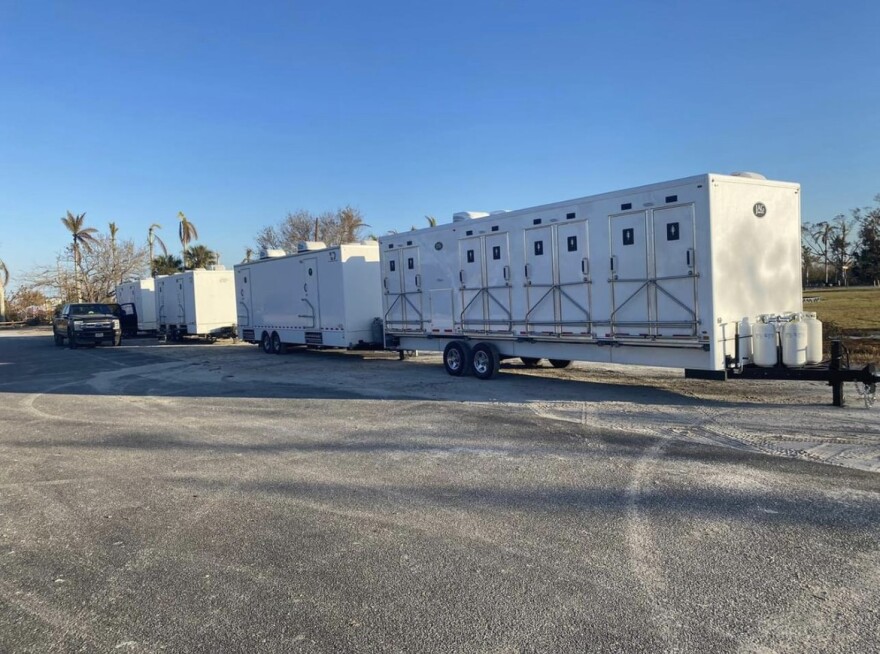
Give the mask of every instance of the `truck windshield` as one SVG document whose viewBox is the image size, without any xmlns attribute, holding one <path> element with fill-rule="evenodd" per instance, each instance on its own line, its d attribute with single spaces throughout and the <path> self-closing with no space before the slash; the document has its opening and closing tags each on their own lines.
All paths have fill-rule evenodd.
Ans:
<svg viewBox="0 0 880 654">
<path fill-rule="evenodd" d="M 70 314 L 74 315 L 97 314 L 112 315 L 110 308 L 104 304 L 75 304 L 70 306 Z"/>
</svg>

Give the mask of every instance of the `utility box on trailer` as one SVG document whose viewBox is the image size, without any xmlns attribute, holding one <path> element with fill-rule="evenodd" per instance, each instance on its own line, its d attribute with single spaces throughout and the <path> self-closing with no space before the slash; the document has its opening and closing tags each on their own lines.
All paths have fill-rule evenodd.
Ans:
<svg viewBox="0 0 880 654">
<path fill-rule="evenodd" d="M 242 340 L 261 344 L 264 351 L 280 353 L 286 344 L 295 344 L 341 348 L 382 347 L 381 317 L 382 301 L 378 243 L 346 244 L 327 248 L 320 244 L 301 244 L 301 251 L 287 255 L 280 251 L 271 252 L 263 259 L 235 265 L 235 277 L 238 335 Z"/>
<path fill-rule="evenodd" d="M 221 336 L 233 336 L 235 332 L 236 309 L 233 271 L 197 269 L 156 278 L 156 309 L 158 332 L 162 335 L 173 340 L 178 340 L 184 336 L 196 336 L 210 338 Z"/>
<path fill-rule="evenodd" d="M 157 328 L 155 289 L 155 281 L 152 277 L 135 281 L 123 283 L 116 287 L 116 302 L 121 305 L 132 305 L 137 319 L 137 332 L 155 332 Z"/>
<path fill-rule="evenodd" d="M 440 350 L 451 375 L 459 363 L 470 366 L 518 356 L 531 365 L 544 357 L 560 367 L 573 360 L 674 367 L 704 371 L 722 371 L 736 350 L 737 324 L 743 317 L 802 311 L 799 184 L 767 180 L 755 174 L 727 175 L 707 174 L 514 211 L 456 214 L 451 224 L 380 237 L 385 329 L 389 347 L 404 350 Z"/>
</svg>

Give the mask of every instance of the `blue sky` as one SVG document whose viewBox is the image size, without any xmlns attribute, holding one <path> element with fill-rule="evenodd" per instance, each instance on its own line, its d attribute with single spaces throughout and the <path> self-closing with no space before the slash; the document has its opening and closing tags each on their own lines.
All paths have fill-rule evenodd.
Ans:
<svg viewBox="0 0 880 654">
<path fill-rule="evenodd" d="M 871 202 L 880 185 L 880 2 L 508 2 L 475 0 L 434 2 L 40 2 L 0 0 L 0 255 L 15 277 L 38 264 L 51 264 L 68 239 L 59 219 L 68 210 L 87 213 L 87 223 L 104 231 L 115 220 L 124 236 L 145 242 L 148 225 L 158 221 L 167 244 L 176 242 L 176 214 L 182 209 L 199 230 L 202 243 L 221 252 L 224 264 L 239 262 L 259 229 L 300 208 L 318 212 L 350 204 L 361 209 L 374 234 L 424 225 L 426 213 L 447 221 L 453 211 L 513 209 L 700 173 L 751 170 L 803 184 L 803 219 L 820 220 Z"/>
</svg>

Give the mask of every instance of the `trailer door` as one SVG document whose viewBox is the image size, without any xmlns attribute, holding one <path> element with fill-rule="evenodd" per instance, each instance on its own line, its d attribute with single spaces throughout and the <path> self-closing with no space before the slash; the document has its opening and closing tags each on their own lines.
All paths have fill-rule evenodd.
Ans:
<svg viewBox="0 0 880 654">
<path fill-rule="evenodd" d="M 562 335 L 590 335 L 592 330 L 590 283 L 590 267 L 587 222 L 582 221 L 561 223 L 555 226 L 556 234 L 557 270 L 558 320 Z"/>
<path fill-rule="evenodd" d="M 656 313 L 656 333 L 661 336 L 698 337 L 695 234 L 694 206 L 690 204 L 653 211 L 654 271 L 654 286 Z"/>
<path fill-rule="evenodd" d="M 251 298 L 251 281 L 250 283 L 251 272 L 249 266 L 248 268 L 239 268 L 236 272 L 236 280 L 238 289 L 237 306 L 237 321 L 239 326 L 247 327 L 251 326 L 252 296 Z"/>
<path fill-rule="evenodd" d="M 530 334 L 545 335 L 557 333 L 556 313 L 556 289 L 554 275 L 554 242 L 552 226 L 530 228 L 525 231 L 525 276 L 527 308 L 525 318 L 525 331 Z"/>
<path fill-rule="evenodd" d="M 383 253 L 383 283 L 385 316 L 384 314 L 385 327 L 390 330 L 404 330 L 404 307 L 405 301 L 403 293 L 402 274 L 398 250 L 390 250 Z"/>
<path fill-rule="evenodd" d="M 303 281 L 301 297 L 300 316 L 303 320 L 303 326 L 307 329 L 318 330 L 320 323 L 320 313 L 319 290 L 317 270 L 317 257 L 308 257 L 300 260 L 303 273 L 301 277 Z M 307 344 L 309 340 L 308 333 L 306 339 Z"/>
<path fill-rule="evenodd" d="M 651 321 L 649 295 L 648 262 L 647 216 L 645 211 L 610 216 L 610 232 L 611 248 L 610 273 L 612 297 L 611 332 L 618 336 L 650 336 Z"/>
<path fill-rule="evenodd" d="M 512 329 L 511 302 L 509 242 L 507 233 L 493 233 L 482 238 L 485 264 L 484 269 L 484 275 L 486 322 L 486 332 L 510 333 Z"/>
<path fill-rule="evenodd" d="M 459 258 L 460 262 L 459 279 L 461 294 L 461 306 L 460 319 L 462 330 L 466 332 L 483 332 L 486 328 L 485 292 L 483 266 L 484 261 L 483 242 L 481 237 L 475 236 L 459 240 Z"/>
<path fill-rule="evenodd" d="M 403 282 L 403 289 L 405 301 L 403 309 L 407 331 L 424 331 L 422 307 L 421 279 L 419 249 L 416 245 L 402 248 L 399 252 Z"/>
</svg>

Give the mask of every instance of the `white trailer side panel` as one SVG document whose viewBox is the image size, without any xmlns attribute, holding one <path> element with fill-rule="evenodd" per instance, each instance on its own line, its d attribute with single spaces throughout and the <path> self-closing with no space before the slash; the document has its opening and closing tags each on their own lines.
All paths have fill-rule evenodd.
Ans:
<svg viewBox="0 0 880 654">
<path fill-rule="evenodd" d="M 257 343 L 264 337 L 277 333 L 282 343 L 348 348 L 373 342 L 372 321 L 381 316 L 381 301 L 378 245 L 374 243 L 362 244 L 349 244 L 249 262 L 235 266 L 237 310 L 239 317 L 239 338 Z"/>
<path fill-rule="evenodd" d="M 194 270 L 180 273 L 183 285 L 185 326 L 187 335 L 211 335 L 234 327 L 237 319 L 233 270 Z"/>
<path fill-rule="evenodd" d="M 502 355 L 626 363 L 715 370 L 724 369 L 724 356 L 733 354 L 735 323 L 745 316 L 801 310 L 798 184 L 710 174 L 478 218 L 380 238 L 385 331 L 398 339 L 400 349 L 442 350 L 451 338 L 495 343 Z"/>
<path fill-rule="evenodd" d="M 157 304 L 155 296 L 155 281 L 152 277 L 118 285 L 116 291 L 116 301 L 120 304 L 133 304 L 137 315 L 139 331 L 155 331 L 157 327 L 157 318 L 156 314 Z"/>
</svg>

